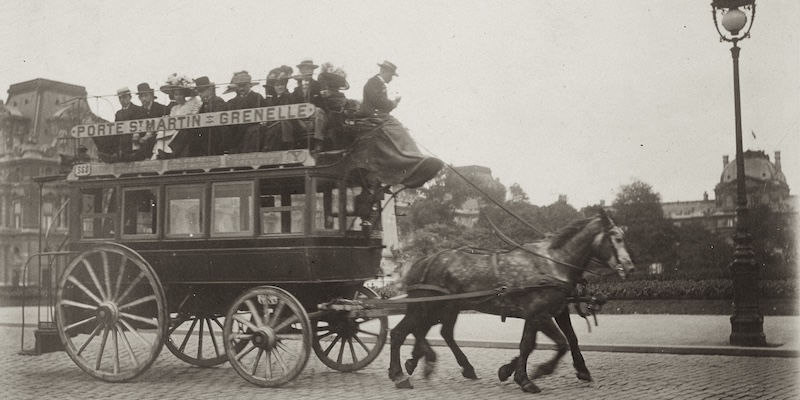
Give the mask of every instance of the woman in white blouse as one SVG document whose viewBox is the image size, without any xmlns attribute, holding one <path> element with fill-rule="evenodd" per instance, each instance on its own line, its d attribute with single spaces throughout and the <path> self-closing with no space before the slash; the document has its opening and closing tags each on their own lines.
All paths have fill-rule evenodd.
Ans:
<svg viewBox="0 0 800 400">
<path fill-rule="evenodd" d="M 170 109 L 170 116 L 175 116 L 197 114 L 202 106 L 202 102 L 197 95 L 192 82 L 184 76 L 178 76 L 174 74 L 167 79 L 167 85 L 161 86 L 160 90 L 169 95 L 170 99 L 177 103 Z M 157 132 L 157 139 L 154 151 L 153 159 L 157 159 L 172 158 L 173 149 L 170 145 L 176 137 L 185 132 L 177 130 L 167 130 Z"/>
</svg>

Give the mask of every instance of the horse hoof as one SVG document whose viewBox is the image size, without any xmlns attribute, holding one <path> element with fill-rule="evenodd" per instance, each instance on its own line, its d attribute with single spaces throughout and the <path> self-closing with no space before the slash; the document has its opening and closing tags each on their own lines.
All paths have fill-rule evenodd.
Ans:
<svg viewBox="0 0 800 400">
<path fill-rule="evenodd" d="M 416 367 L 416 363 L 410 359 L 406 361 L 404 365 L 406 370 L 409 375 L 413 374 L 414 371 Z"/>
<path fill-rule="evenodd" d="M 423 376 L 425 379 L 429 379 L 431 375 L 435 372 L 436 364 L 435 362 L 426 361 L 424 367 Z"/>
<path fill-rule="evenodd" d="M 498 369 L 498 377 L 501 382 L 503 382 L 507 380 L 513 373 L 513 369 L 510 367 L 506 365 L 502 366 Z"/>
<path fill-rule="evenodd" d="M 576 373 L 577 378 L 581 380 L 582 381 L 589 382 L 593 381 L 593 380 L 589 372 L 585 372 L 581 371 Z"/>
<path fill-rule="evenodd" d="M 529 382 L 521 386 L 521 390 L 524 392 L 531 393 L 537 393 L 541 392 L 541 389 L 536 385 L 532 382 Z"/>
<path fill-rule="evenodd" d="M 475 369 L 469 368 L 471 369 L 464 369 L 462 372 L 462 376 L 468 379 L 475 380 L 479 379 L 474 370 Z M 502 378 L 501 381 L 503 380 Z"/>
<path fill-rule="evenodd" d="M 410 377 L 407 376 L 395 381 L 395 387 L 398 389 L 413 389 L 413 385 L 412 385 Z"/>
</svg>

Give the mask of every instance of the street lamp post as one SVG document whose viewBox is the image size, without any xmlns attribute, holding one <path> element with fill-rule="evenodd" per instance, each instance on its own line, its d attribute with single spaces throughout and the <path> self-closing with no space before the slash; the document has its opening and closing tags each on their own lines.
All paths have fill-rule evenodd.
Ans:
<svg viewBox="0 0 800 400">
<path fill-rule="evenodd" d="M 749 31 L 752 26 L 755 13 L 755 0 L 713 0 L 711 5 L 715 25 L 722 41 L 733 42 L 732 48 L 734 88 L 736 155 L 737 213 L 734 260 L 731 265 L 733 283 L 734 309 L 731 318 L 731 327 L 730 344 L 740 346 L 766 346 L 766 340 L 763 330 L 763 318 L 759 306 L 759 290 L 757 269 L 751 244 L 752 240 L 748 232 L 747 219 L 748 215 L 742 137 L 739 73 L 739 41 L 749 37 Z M 721 25 L 728 34 L 724 34 Z M 718 14 L 723 17 L 718 20 Z"/>
</svg>

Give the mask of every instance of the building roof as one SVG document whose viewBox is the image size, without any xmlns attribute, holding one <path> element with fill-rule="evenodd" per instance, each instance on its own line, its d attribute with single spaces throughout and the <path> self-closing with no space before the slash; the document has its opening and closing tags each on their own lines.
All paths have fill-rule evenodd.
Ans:
<svg viewBox="0 0 800 400">
<path fill-rule="evenodd" d="M 776 165 L 770 162 L 769 156 L 762 151 L 755 151 L 749 150 L 744 153 L 745 171 L 745 177 L 763 181 L 767 181 L 776 180 L 786 184 L 786 179 L 780 168 L 779 160 Z M 735 161 L 726 164 L 723 169 L 720 179 L 720 183 L 724 183 L 735 182 L 737 174 Z"/>
<path fill-rule="evenodd" d="M 707 216 L 712 214 L 717 210 L 715 200 L 698 200 L 696 201 L 689 201 L 667 202 L 661 204 L 664 216 L 669 219 L 683 219 Z"/>
</svg>

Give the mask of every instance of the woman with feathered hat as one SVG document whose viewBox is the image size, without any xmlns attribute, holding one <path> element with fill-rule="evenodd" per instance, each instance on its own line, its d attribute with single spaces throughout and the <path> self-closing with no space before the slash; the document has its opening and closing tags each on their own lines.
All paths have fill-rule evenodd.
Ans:
<svg viewBox="0 0 800 400">
<path fill-rule="evenodd" d="M 165 85 L 161 86 L 160 90 L 168 95 L 176 103 L 170 110 L 170 116 L 175 116 L 197 114 L 202 104 L 198 97 L 191 80 L 184 76 L 174 73 L 168 77 Z M 185 156 L 187 144 L 191 139 L 191 130 L 166 130 L 168 131 L 158 131 L 155 149 L 154 159 L 172 158 L 176 156 Z"/>
</svg>

